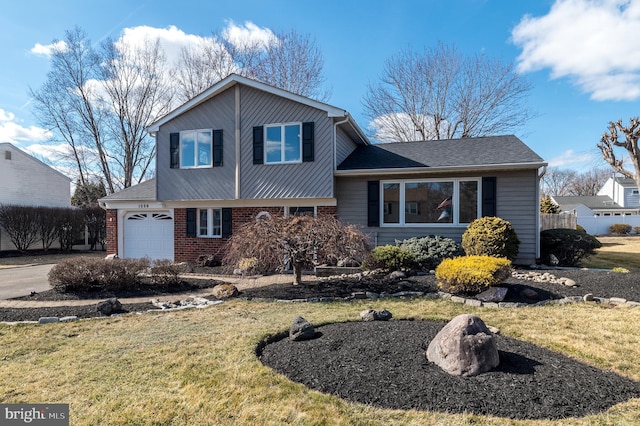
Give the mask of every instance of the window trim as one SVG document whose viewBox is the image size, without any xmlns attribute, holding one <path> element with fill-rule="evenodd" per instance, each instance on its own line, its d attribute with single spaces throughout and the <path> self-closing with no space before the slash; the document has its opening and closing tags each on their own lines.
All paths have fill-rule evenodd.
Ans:
<svg viewBox="0 0 640 426">
<path fill-rule="evenodd" d="M 198 208 L 196 211 L 196 237 L 201 238 L 223 238 L 223 208 Z M 200 216 L 202 211 L 207 211 L 207 231 L 206 235 L 201 235 Z M 215 210 L 219 211 L 219 220 L 218 227 L 220 234 L 213 234 L 215 228 L 213 218 L 214 216 L 213 211 Z"/>
<path fill-rule="evenodd" d="M 179 156 L 179 169 L 198 169 L 213 168 L 213 152 L 214 146 L 213 142 L 214 136 L 214 129 L 210 128 L 205 128 L 203 129 L 193 129 L 181 131 L 179 133 L 179 144 L 178 148 Z M 198 165 L 198 141 L 197 134 L 206 132 L 210 132 L 209 144 L 209 164 L 205 165 Z M 184 159 L 183 150 L 183 134 L 191 133 L 195 134 L 194 159 L 194 166 L 185 166 L 183 163 Z"/>
<path fill-rule="evenodd" d="M 265 124 L 263 127 L 263 139 L 264 143 L 263 156 L 263 164 L 268 165 L 297 164 L 303 163 L 303 122 L 285 122 L 283 123 L 275 123 Z M 293 161 L 285 161 L 286 144 L 284 139 L 286 134 L 285 129 L 288 126 L 294 126 L 298 126 L 299 131 L 298 136 L 299 158 Z M 281 136 L 280 147 L 281 161 L 274 162 L 268 160 L 268 148 L 267 146 L 269 142 L 267 136 L 268 129 L 278 127 L 281 129 Z"/>
<path fill-rule="evenodd" d="M 466 182 L 473 181 L 477 182 L 477 201 L 476 199 L 477 218 L 482 217 L 482 177 L 462 177 L 458 178 L 439 178 L 417 179 L 403 179 L 379 180 L 379 211 L 384 212 L 385 207 L 384 190 L 386 184 L 399 184 L 399 197 L 398 206 L 405 206 L 399 209 L 399 216 L 398 223 L 385 223 L 383 213 L 380 217 L 380 227 L 465 227 L 470 224 L 467 222 L 459 222 L 460 214 L 459 210 L 460 204 L 459 200 L 460 194 L 460 182 Z M 450 223 L 439 223 L 435 222 L 425 223 L 406 223 L 406 214 L 405 189 L 407 183 L 423 183 L 426 182 L 453 182 L 453 221 Z"/>
</svg>

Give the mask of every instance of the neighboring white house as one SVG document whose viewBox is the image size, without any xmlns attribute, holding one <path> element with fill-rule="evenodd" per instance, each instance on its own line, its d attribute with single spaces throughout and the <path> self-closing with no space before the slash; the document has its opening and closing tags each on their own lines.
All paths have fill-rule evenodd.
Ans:
<svg viewBox="0 0 640 426">
<path fill-rule="evenodd" d="M 19 149 L 10 143 L 0 143 L 0 204 L 6 204 L 57 207 L 71 207 L 70 192 L 71 179 L 30 155 Z M 0 228 L 0 250 L 11 250 L 16 249 Z"/>
<path fill-rule="evenodd" d="M 578 225 L 582 226 L 588 233 L 596 235 L 609 234 L 609 225 L 623 223 L 635 227 L 640 227 L 640 195 L 635 180 L 614 175 L 608 179 L 595 196 L 551 196 L 552 200 L 559 205 L 563 214 L 576 214 Z"/>
</svg>

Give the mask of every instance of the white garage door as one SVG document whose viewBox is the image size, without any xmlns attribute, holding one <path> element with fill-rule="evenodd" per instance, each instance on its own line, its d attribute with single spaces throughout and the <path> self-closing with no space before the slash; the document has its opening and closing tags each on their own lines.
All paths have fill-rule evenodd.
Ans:
<svg viewBox="0 0 640 426">
<path fill-rule="evenodd" d="M 137 258 L 148 257 L 151 259 L 166 259 L 173 260 L 174 256 L 174 229 L 173 218 L 169 212 L 139 212 L 126 214 L 124 221 L 124 258 Z"/>
</svg>

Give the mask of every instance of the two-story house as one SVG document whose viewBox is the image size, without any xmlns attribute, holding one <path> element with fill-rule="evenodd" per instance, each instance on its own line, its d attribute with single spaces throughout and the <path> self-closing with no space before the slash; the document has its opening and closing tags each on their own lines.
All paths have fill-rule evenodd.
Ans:
<svg viewBox="0 0 640 426">
<path fill-rule="evenodd" d="M 157 140 L 156 178 L 101 199 L 101 203 L 107 211 L 107 244 L 109 253 L 125 257 L 167 258 L 177 261 L 193 261 L 202 253 L 222 257 L 225 244 L 234 229 L 261 216 L 297 214 L 334 214 L 342 221 L 362 226 L 374 245 L 393 244 L 396 239 L 436 234 L 459 240 L 470 221 L 484 215 L 498 215 L 512 223 L 521 241 L 518 263 L 532 263 L 539 254 L 539 169 L 547 164 L 514 135 L 454 140 L 383 144 L 372 144 L 347 111 L 236 75 L 231 75 L 149 126 L 148 130 Z"/>
<path fill-rule="evenodd" d="M 0 143 L 0 204 L 9 205 L 41 206 L 54 207 L 71 207 L 70 187 L 71 179 L 10 143 Z M 13 245 L 2 229 L 0 229 L 0 250 L 16 250 Z"/>
</svg>

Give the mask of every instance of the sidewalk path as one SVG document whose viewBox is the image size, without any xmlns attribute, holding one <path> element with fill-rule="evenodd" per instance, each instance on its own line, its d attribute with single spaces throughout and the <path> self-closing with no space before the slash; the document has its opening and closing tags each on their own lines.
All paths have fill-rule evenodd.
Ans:
<svg viewBox="0 0 640 426">
<path fill-rule="evenodd" d="M 275 284 L 281 284 L 292 283 L 293 279 L 292 275 L 283 274 L 264 276 L 250 277 L 185 274 L 186 277 L 215 280 L 235 285 L 241 291 L 244 289 Z M 105 299 L 100 299 L 65 300 L 53 301 L 8 300 L 0 300 L 0 308 L 33 308 L 94 305 Z M 159 296 L 152 295 L 148 296 L 131 298 L 117 298 L 122 304 L 136 303 L 146 303 L 153 299 L 161 301 L 173 301 L 179 299 L 185 298 L 192 295 L 201 297 L 205 297 L 212 294 L 212 288 L 206 288 L 183 293 L 170 294 L 166 294 Z M 304 280 L 315 280 L 316 276 L 305 276 Z"/>
</svg>

